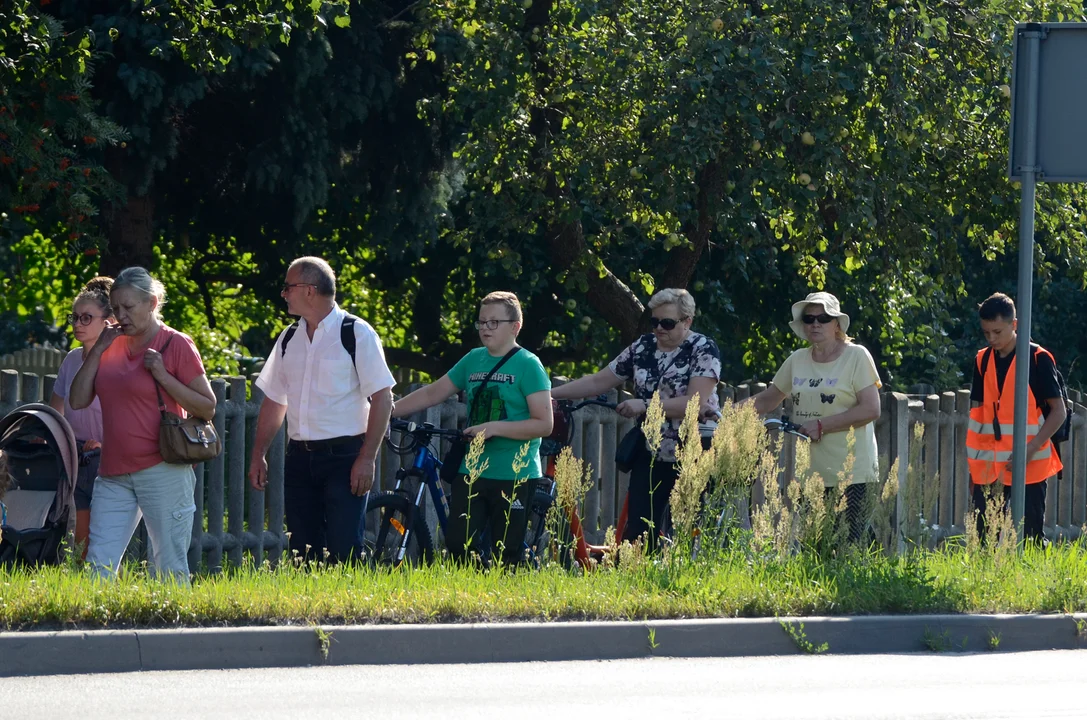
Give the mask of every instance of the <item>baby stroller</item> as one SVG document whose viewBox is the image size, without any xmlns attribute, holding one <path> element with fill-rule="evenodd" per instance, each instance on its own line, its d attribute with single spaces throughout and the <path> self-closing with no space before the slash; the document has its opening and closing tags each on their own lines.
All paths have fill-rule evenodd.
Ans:
<svg viewBox="0 0 1087 720">
<path fill-rule="evenodd" d="M 79 452 L 72 429 L 62 415 L 49 406 L 41 404 L 28 404 L 18 408 L 0 420 L 0 449 L 7 456 L 12 483 L 2 500 L 5 508 L 0 545 L 0 566 L 59 564 L 62 540 L 75 525 L 74 492 L 79 463 Z"/>
</svg>

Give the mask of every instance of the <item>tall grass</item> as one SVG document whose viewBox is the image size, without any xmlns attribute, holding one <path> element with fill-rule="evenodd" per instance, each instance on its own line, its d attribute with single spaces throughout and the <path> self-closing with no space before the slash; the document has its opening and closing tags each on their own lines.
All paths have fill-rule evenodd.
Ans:
<svg viewBox="0 0 1087 720">
<path fill-rule="evenodd" d="M 751 407 L 727 408 L 709 449 L 703 450 L 691 404 L 682 429 L 679 456 L 680 475 L 671 499 L 675 529 L 673 543 L 650 555 L 642 542 L 617 544 L 611 529 L 604 563 L 592 569 L 568 567 L 563 508 L 581 506 L 592 483 L 591 469 L 566 449 L 557 463 L 558 500 L 547 520 L 552 540 L 538 570 L 458 565 L 443 557 L 431 566 L 390 569 L 298 563 L 232 569 L 220 575 L 196 577 L 190 588 L 150 580 L 145 567 L 129 565 L 118 582 L 96 581 L 75 564 L 36 570 L 0 570 L 0 627 L 8 629 L 138 626 L 201 626 L 257 624 L 470 622 L 474 621 L 684 618 L 892 613 L 1029 612 L 1087 612 L 1087 532 L 1075 543 L 1020 549 L 999 498 L 989 504 L 984 538 L 977 534 L 972 513 L 964 517 L 965 536 L 934 547 L 926 516 L 934 505 L 936 478 L 924 478 L 917 457 L 910 458 L 905 487 L 898 487 L 898 467 L 891 467 L 882 483 L 868 485 L 864 510 L 870 531 L 860 542 L 849 542 L 840 519 L 848 476 L 839 477 L 839 489 L 826 494 L 822 479 L 809 472 L 805 444 L 796 445 L 796 475 L 786 484 L 779 462 L 780 440 L 768 439 Z M 764 500 L 752 509 L 752 489 L 761 486 Z"/>
</svg>

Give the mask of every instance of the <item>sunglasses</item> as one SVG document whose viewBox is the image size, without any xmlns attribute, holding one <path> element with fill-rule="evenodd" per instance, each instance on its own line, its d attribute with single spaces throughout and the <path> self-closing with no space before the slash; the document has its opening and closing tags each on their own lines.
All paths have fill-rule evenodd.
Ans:
<svg viewBox="0 0 1087 720">
<path fill-rule="evenodd" d="M 282 293 L 288 293 L 292 288 L 302 286 L 316 287 L 316 285 L 311 283 L 284 283 L 282 287 Z"/>
<path fill-rule="evenodd" d="M 661 327 L 666 331 L 672 331 L 685 317 L 678 320 L 670 318 L 664 318 L 650 317 L 650 323 L 653 328 Z"/>
<path fill-rule="evenodd" d="M 78 315 L 71 313 L 67 315 L 67 321 L 71 326 L 81 325 L 85 326 L 90 324 L 95 319 L 104 317 L 88 313 L 85 313 Z"/>
<path fill-rule="evenodd" d="M 818 321 L 820 324 L 825 325 L 833 321 L 835 317 L 825 313 L 817 315 L 806 314 L 802 316 L 803 324 L 810 325 Z"/>
</svg>

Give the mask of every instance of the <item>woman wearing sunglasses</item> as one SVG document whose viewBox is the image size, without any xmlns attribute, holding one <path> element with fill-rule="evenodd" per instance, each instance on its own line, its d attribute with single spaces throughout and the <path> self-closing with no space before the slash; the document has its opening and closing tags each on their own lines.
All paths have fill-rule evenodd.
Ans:
<svg viewBox="0 0 1087 720">
<path fill-rule="evenodd" d="M 827 490 L 838 485 L 847 462 L 849 430 L 855 429 L 854 462 L 846 491 L 851 540 L 859 539 L 863 530 L 863 503 L 866 483 L 878 481 L 878 467 L 875 422 L 880 417 L 879 378 L 875 364 L 869 352 L 846 335 L 850 322 L 849 316 L 841 311 L 838 299 L 827 292 L 817 292 L 794 304 L 790 328 L 810 345 L 793 353 L 778 370 L 771 385 L 753 398 L 757 411 L 764 415 L 774 411 L 786 397 L 791 398 L 793 419 L 812 440 L 810 451 L 811 471 L 819 473 Z"/>
<path fill-rule="evenodd" d="M 551 391 L 554 399 L 572 399 L 599 395 L 629 380 L 633 381 L 635 398 L 619 404 L 616 411 L 627 418 L 643 417 L 654 392 L 659 390 L 667 421 L 662 431 L 662 442 L 654 458 L 644 445 L 630 466 L 628 519 L 621 539 L 634 541 L 649 530 L 647 519 L 652 518 L 654 532 L 648 533 L 649 547 L 655 547 L 657 535 L 668 530 L 662 526 L 668 501 L 678 474 L 675 455 L 681 422 L 689 399 L 696 394 L 700 396 L 702 417 L 716 418 L 720 412 L 716 388 L 721 372 L 720 353 L 715 343 L 708 337 L 690 330 L 696 308 L 694 298 L 685 289 L 663 289 L 649 300 L 651 333 L 641 336 L 625 349 L 606 367 L 593 374 L 570 382 Z M 705 434 L 712 434 L 714 421 L 704 422 Z"/>
<path fill-rule="evenodd" d="M 77 410 L 72 408 L 68 398 L 73 379 L 109 322 L 114 317 L 109 296 L 114 281 L 108 277 L 95 277 L 86 284 L 73 303 L 72 313 L 68 317 L 74 336 L 81 346 L 69 352 L 60 367 L 49 404 L 66 418 L 75 435 L 81 452 L 100 448 L 103 434 L 101 406 L 97 397 L 88 408 Z M 99 456 L 89 457 L 87 464 L 80 466 L 74 495 L 76 508 L 75 540 L 85 558 L 87 548 L 91 500 L 95 480 L 99 467 Z"/>
</svg>

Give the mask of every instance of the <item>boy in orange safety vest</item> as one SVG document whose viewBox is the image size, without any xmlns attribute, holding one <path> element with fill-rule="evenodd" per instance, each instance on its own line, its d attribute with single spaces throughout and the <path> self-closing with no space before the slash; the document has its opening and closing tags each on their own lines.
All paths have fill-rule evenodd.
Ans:
<svg viewBox="0 0 1087 720">
<path fill-rule="evenodd" d="M 1005 509 L 1010 498 L 1011 484 L 1011 460 L 1015 387 L 1016 312 L 1013 300 L 1003 293 L 994 293 L 979 306 L 980 321 L 988 346 L 978 352 L 975 359 L 971 394 L 972 406 L 966 444 L 973 489 L 974 506 L 978 513 L 978 533 L 984 534 L 985 488 L 998 481 L 1002 481 Z M 1046 480 L 1062 469 L 1062 464 L 1050 437 L 1063 425 L 1066 415 L 1053 356 L 1048 350 L 1032 344 L 1029 372 L 1027 423 L 1027 464 L 1024 515 L 1024 535 L 1027 539 L 1042 540 L 1047 486 Z"/>
</svg>

